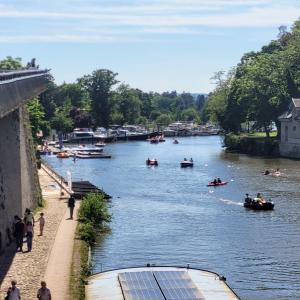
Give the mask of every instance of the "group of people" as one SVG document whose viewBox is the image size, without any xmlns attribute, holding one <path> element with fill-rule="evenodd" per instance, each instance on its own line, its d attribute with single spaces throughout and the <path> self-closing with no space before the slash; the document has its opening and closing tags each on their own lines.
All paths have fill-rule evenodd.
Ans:
<svg viewBox="0 0 300 300">
<path fill-rule="evenodd" d="M 218 184 L 222 183 L 222 180 L 219 178 L 216 179 L 216 177 L 213 181 L 214 184 Z"/>
<path fill-rule="evenodd" d="M 192 162 L 193 162 L 193 159 L 191 157 L 189 161 Z M 185 157 L 184 160 L 184 161 L 188 161 Z"/>
<path fill-rule="evenodd" d="M 17 215 L 14 216 L 13 231 L 14 236 L 16 241 L 16 251 L 20 251 L 23 252 L 23 248 L 24 236 L 26 237 L 27 246 L 27 250 L 29 253 L 32 249 L 32 243 L 34 231 L 34 226 L 35 222 L 33 214 L 29 208 L 26 208 L 25 213 L 23 219 L 22 219 Z M 38 235 L 42 236 L 43 234 L 44 227 L 45 223 L 44 213 L 40 213 L 40 216 L 36 222 L 40 223 L 39 224 L 40 230 L 40 234 Z"/>
<path fill-rule="evenodd" d="M 11 286 L 8 288 L 6 298 L 5 296 L 4 300 L 21 300 L 21 295 L 20 290 L 17 286 L 17 282 L 14 280 L 11 281 Z M 41 288 L 38 289 L 37 294 L 37 299 L 44 300 L 51 300 L 51 293 L 49 288 L 47 288 L 46 283 L 45 281 L 41 281 Z"/>
<path fill-rule="evenodd" d="M 246 195 L 245 201 L 246 203 L 250 203 L 250 202 L 254 201 L 260 204 L 262 204 L 266 202 L 266 201 L 261 194 L 262 193 L 257 193 L 256 197 L 253 200 L 250 196 L 249 198 L 249 194 L 247 192 Z"/>
</svg>

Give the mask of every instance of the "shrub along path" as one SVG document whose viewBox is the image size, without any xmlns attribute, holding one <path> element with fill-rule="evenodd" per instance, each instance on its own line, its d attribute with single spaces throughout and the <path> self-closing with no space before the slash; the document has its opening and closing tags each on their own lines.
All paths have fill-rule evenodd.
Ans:
<svg viewBox="0 0 300 300">
<path fill-rule="evenodd" d="M 0 289 L 0 299 L 4 298 L 7 289 L 12 279 L 17 280 L 17 286 L 20 287 L 22 299 L 27 300 L 36 299 L 36 294 L 37 290 L 40 286 L 40 281 L 46 278 L 47 284 L 51 291 L 54 299 L 68 300 L 69 278 L 75 229 L 77 222 L 73 220 L 65 220 L 69 217 L 67 207 L 67 197 L 63 199 L 60 198 L 60 189 L 57 183 L 45 170 L 41 169 L 39 173 L 40 184 L 42 189 L 43 196 L 46 201 L 46 206 L 40 211 L 44 212 L 46 222 L 43 236 L 38 236 L 39 232 L 39 227 L 37 222 L 35 228 L 32 252 L 19 252 L 15 255 L 11 264 L 2 282 Z M 0 268 L 6 264 L 4 254 L 0 259 Z M 22 249 L 27 250 L 26 243 Z M 73 215 L 76 216 L 76 208 Z M 37 219 L 38 215 L 34 217 Z"/>
</svg>

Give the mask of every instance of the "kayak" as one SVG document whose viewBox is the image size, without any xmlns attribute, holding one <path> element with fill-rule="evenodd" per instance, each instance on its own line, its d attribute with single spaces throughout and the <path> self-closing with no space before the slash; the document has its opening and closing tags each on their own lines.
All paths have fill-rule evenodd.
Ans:
<svg viewBox="0 0 300 300">
<path fill-rule="evenodd" d="M 206 186 L 222 186 L 227 184 L 229 182 L 225 182 L 217 183 L 211 182 Z"/>
</svg>

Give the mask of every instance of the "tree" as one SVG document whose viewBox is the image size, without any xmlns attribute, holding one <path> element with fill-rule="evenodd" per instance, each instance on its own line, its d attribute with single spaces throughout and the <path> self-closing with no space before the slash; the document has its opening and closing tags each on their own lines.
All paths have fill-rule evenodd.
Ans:
<svg viewBox="0 0 300 300">
<path fill-rule="evenodd" d="M 67 98 L 63 106 L 56 109 L 54 117 L 51 120 L 51 126 L 59 132 L 63 133 L 67 133 L 71 131 L 73 128 L 74 123 L 73 122 L 72 118 L 70 116 L 71 106 L 71 102 L 70 98 Z"/>
<path fill-rule="evenodd" d="M 156 122 L 157 125 L 160 125 L 165 126 L 169 125 L 172 121 L 171 117 L 167 114 L 161 114 L 161 115 L 157 117 Z"/>
<path fill-rule="evenodd" d="M 197 119 L 198 121 L 199 119 L 199 115 L 195 108 L 191 107 L 189 108 L 188 108 L 182 111 L 181 115 L 181 119 L 185 121 L 193 121 Z"/>
<path fill-rule="evenodd" d="M 14 58 L 10 56 L 7 56 L 6 58 L 0 61 L 0 70 L 16 70 L 23 69 L 22 60 L 20 57 Z"/>
<path fill-rule="evenodd" d="M 93 72 L 92 75 L 86 75 L 78 80 L 78 82 L 84 90 L 88 92 L 91 100 L 91 110 L 93 117 L 95 121 L 95 125 L 98 126 L 108 127 L 110 119 L 111 109 L 109 103 L 110 98 L 112 94 L 112 87 L 118 83 L 118 80 L 115 79 L 118 74 L 106 69 L 98 69 Z"/>
<path fill-rule="evenodd" d="M 118 112 L 123 116 L 124 122 L 131 124 L 134 124 L 139 117 L 140 115 L 141 105 L 142 105 L 137 92 L 136 90 L 131 88 L 127 85 L 123 84 L 121 84 L 117 89 L 115 93 L 114 93 L 111 101 L 113 104 L 114 113 Z M 116 117 L 116 114 L 114 114 L 114 117 Z"/>
<path fill-rule="evenodd" d="M 29 113 L 30 123 L 33 137 L 36 141 L 37 137 L 37 133 L 41 130 L 42 130 L 45 136 L 49 133 L 49 126 L 48 122 L 46 122 L 44 118 L 45 116 L 42 105 L 41 105 L 38 96 L 27 103 L 27 109 Z"/>
</svg>

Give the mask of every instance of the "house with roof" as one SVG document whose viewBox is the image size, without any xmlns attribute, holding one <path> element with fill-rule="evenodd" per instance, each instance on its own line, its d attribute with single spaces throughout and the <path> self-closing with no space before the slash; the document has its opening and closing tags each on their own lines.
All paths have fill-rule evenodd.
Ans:
<svg viewBox="0 0 300 300">
<path fill-rule="evenodd" d="M 300 158 L 300 98 L 297 99 L 292 97 L 292 101 L 288 110 L 284 114 L 279 117 L 279 121 L 281 122 L 281 133 L 280 152 L 281 156 L 289 157 L 294 158 Z"/>
</svg>

